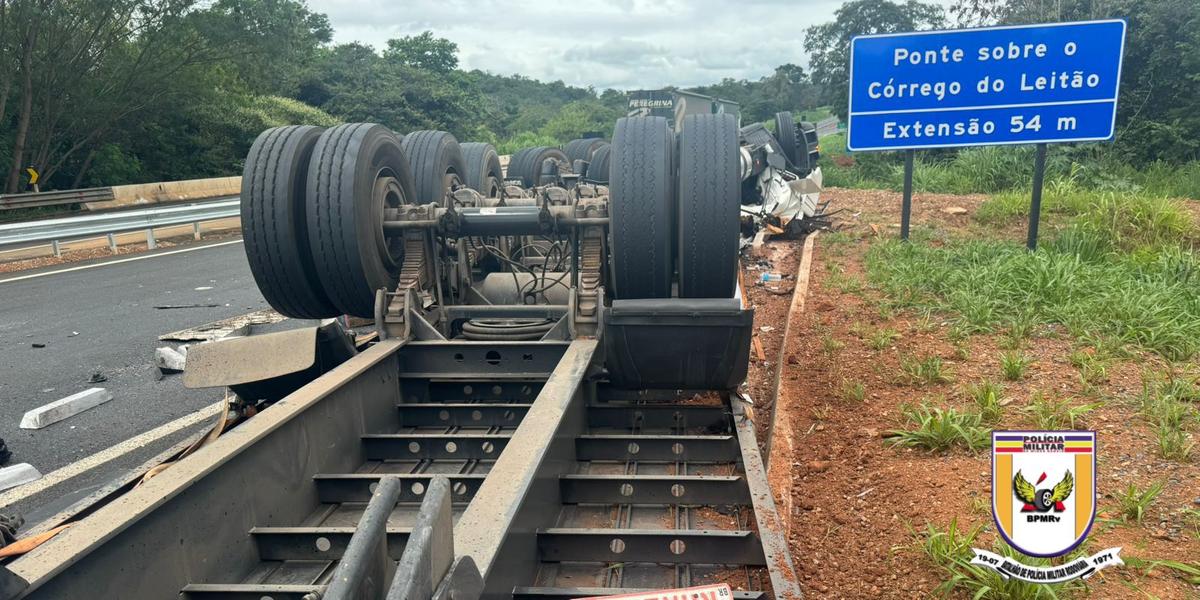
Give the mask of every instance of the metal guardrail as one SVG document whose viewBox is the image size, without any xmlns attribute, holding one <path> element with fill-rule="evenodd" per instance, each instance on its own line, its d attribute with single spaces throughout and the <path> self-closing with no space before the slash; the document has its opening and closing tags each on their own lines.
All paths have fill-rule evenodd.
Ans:
<svg viewBox="0 0 1200 600">
<path fill-rule="evenodd" d="M 57 242 L 77 238 L 93 237 L 168 226 L 183 225 L 240 216 L 240 199 L 235 197 L 200 203 L 177 206 L 156 206 L 151 208 L 6 224 L 0 224 L 0 246 L 33 243 Z M 153 244 L 152 235 L 148 240 Z"/>
<path fill-rule="evenodd" d="M 37 207 L 93 202 L 109 201 L 114 199 L 114 193 L 112 187 L 94 188 L 5 195 L 0 195 L 0 210 L 8 210 Z"/>
</svg>

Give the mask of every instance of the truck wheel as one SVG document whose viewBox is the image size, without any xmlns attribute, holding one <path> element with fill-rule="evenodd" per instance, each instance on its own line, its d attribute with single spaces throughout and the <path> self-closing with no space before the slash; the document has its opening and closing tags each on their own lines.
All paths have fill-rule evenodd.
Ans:
<svg viewBox="0 0 1200 600">
<path fill-rule="evenodd" d="M 562 148 L 569 161 L 573 163 L 576 160 L 590 161 L 595 151 L 608 142 L 600 138 L 584 138 L 570 141 Z"/>
<path fill-rule="evenodd" d="M 776 112 L 775 117 L 776 132 L 775 136 L 782 148 L 784 154 L 789 162 L 794 164 L 798 164 L 798 156 L 799 152 L 797 148 L 796 127 L 791 112 Z"/>
<path fill-rule="evenodd" d="M 587 168 L 586 179 L 594 183 L 605 184 L 609 183 L 609 168 L 611 152 L 611 145 L 605 144 L 593 153 L 592 159 Z"/>
<path fill-rule="evenodd" d="M 466 185 L 486 197 L 499 197 L 503 184 L 503 176 L 498 154 L 491 144 L 475 142 L 459 144 L 462 153 L 466 169 L 465 173 Z"/>
<path fill-rule="evenodd" d="M 414 188 L 408 160 L 396 135 L 382 125 L 366 123 L 340 125 L 326 130 L 318 140 L 310 162 L 307 191 L 310 208 L 308 215 L 308 231 L 314 263 L 327 295 L 342 313 L 368 318 L 373 316 L 376 289 L 395 287 L 403 258 L 402 238 L 385 236 L 383 231 L 384 209 L 414 202 Z"/>
<path fill-rule="evenodd" d="M 402 148 L 409 161 L 409 169 L 413 177 L 415 197 L 414 202 L 418 204 L 436 203 L 445 207 L 447 200 L 447 193 L 456 185 L 465 185 L 467 172 L 464 159 L 456 138 L 448 132 L 432 130 L 422 130 L 409 133 L 402 140 Z"/>
<path fill-rule="evenodd" d="M 329 317 L 341 314 L 324 292 L 310 253 L 305 197 L 310 158 L 323 128 L 309 126 L 287 126 L 265 130 L 254 142 L 246 159 L 242 181 L 240 210 L 245 252 L 255 281 L 270 306 L 287 317 L 312 319 Z"/>
<path fill-rule="evenodd" d="M 564 164 L 569 164 L 565 153 L 556 148 L 542 146 L 523 149 L 514 154 L 511 158 L 506 176 L 507 179 L 519 179 L 523 187 L 530 188 L 539 185 L 539 181 L 545 161 L 555 159 Z"/>
<path fill-rule="evenodd" d="M 683 298 L 732 298 L 735 288 L 739 239 L 739 212 L 741 201 L 741 179 L 737 121 L 731 114 L 697 114 L 684 117 L 679 135 L 678 226 L 679 293 Z"/>
<path fill-rule="evenodd" d="M 617 121 L 610 153 L 610 224 L 613 265 L 614 289 L 617 299 L 670 298 L 673 269 L 674 227 L 673 193 L 674 171 L 674 139 L 666 119 L 661 117 L 625 117 Z"/>
</svg>

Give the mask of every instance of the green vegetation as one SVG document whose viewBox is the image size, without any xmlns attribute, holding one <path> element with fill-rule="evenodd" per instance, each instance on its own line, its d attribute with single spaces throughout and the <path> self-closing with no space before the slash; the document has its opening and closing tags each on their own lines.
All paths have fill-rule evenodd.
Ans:
<svg viewBox="0 0 1200 600">
<path fill-rule="evenodd" d="M 904 307 L 950 313 L 957 325 L 985 332 L 1003 326 L 1010 315 L 1026 315 L 1034 325 L 1062 324 L 1072 336 L 1092 344 L 1114 342 L 1153 351 L 1171 360 L 1186 360 L 1200 352 L 1200 258 L 1190 250 L 1191 240 L 1198 238 L 1195 226 L 1179 202 L 1139 195 L 1114 198 L 1093 195 L 1082 212 L 1073 216 L 1060 233 L 1044 243 L 1039 251 L 1032 254 L 1016 243 L 984 239 L 952 239 L 938 246 L 887 240 L 872 245 L 867 255 L 868 275 L 874 285 Z M 1006 364 L 1006 378 L 1018 375 L 1014 363 L 1012 372 Z"/>
<path fill-rule="evenodd" d="M 903 407 L 903 415 L 914 428 L 888 431 L 889 443 L 898 446 L 917 447 L 937 451 L 947 451 L 956 447 L 963 447 L 971 451 L 977 451 L 987 446 L 990 442 L 990 429 L 984 426 L 981 415 L 976 412 L 960 412 L 953 408 L 943 408 L 930 406 L 927 402 L 920 405 Z"/>
<path fill-rule="evenodd" d="M 1189 426 L 1197 420 L 1197 410 L 1194 404 L 1200 400 L 1200 391 L 1193 380 L 1171 377 L 1162 377 L 1155 373 L 1149 372 L 1144 375 L 1143 389 L 1139 397 L 1141 414 L 1154 429 L 1160 456 L 1165 459 L 1183 462 L 1190 458 L 1195 447 L 1188 430 Z"/>
<path fill-rule="evenodd" d="M 863 402 L 866 397 L 866 389 L 864 384 L 860 381 L 843 380 L 842 385 L 842 396 L 847 400 L 858 402 Z"/>
<path fill-rule="evenodd" d="M 950 23 L 940 5 L 918 1 L 854 0 L 842 4 L 831 22 L 807 28 L 804 45 L 811 56 L 812 82 L 823 86 L 836 113 L 845 118 L 849 40 L 855 35 L 966 26 L 1038 23 L 1118 17 L 1130 22 L 1123 63 L 1138 67 L 1122 69 L 1121 98 L 1139 98 L 1140 103 L 1125 102 L 1118 110 L 1116 139 L 1109 144 L 1054 145 L 1049 152 L 1047 167 L 1048 186 L 1068 179 L 1088 190 L 1196 198 L 1200 193 L 1200 76 L 1200 32 L 1184 24 L 1200 21 L 1200 5 L 1193 0 L 1115 0 L 1098 5 L 1090 0 L 1066 0 L 1050 3 L 1021 0 L 975 0 L 951 5 L 949 11 L 958 23 Z M 1032 179 L 1033 147 L 1006 146 L 918 152 L 914 175 L 914 188 L 920 192 L 987 193 L 1027 190 Z M 900 152 L 846 155 L 841 136 L 822 139 L 822 165 L 827 186 L 901 189 L 903 156 Z"/>
<path fill-rule="evenodd" d="M 971 549 L 977 545 L 977 539 L 984 528 L 980 524 L 968 530 L 959 530 L 957 518 L 953 518 L 945 529 L 941 529 L 930 523 L 918 535 L 917 547 L 930 563 L 938 569 L 943 579 L 935 592 L 946 597 L 968 597 L 976 599 L 1031 600 L 1051 600 L 1066 597 L 1083 589 L 1083 584 L 1077 580 L 1061 584 L 1034 584 L 1003 577 L 996 571 L 970 562 L 974 555 Z M 1017 553 L 1006 544 L 997 540 L 992 550 L 1005 557 L 1018 558 Z M 1018 559 L 1024 564 L 1044 567 L 1052 564 L 1049 559 L 1036 559 L 1021 555 Z"/>
<path fill-rule="evenodd" d="M 1001 356 L 1001 371 L 1005 379 L 1009 381 L 1018 381 L 1024 377 L 1026 369 L 1030 363 L 1030 359 L 1022 352 L 1018 350 L 1005 351 Z"/>
<path fill-rule="evenodd" d="M 936 356 L 930 356 L 922 358 L 911 356 L 901 356 L 900 361 L 900 368 L 910 385 L 926 385 L 950 382 L 951 378 L 944 370 L 942 359 Z"/>
<path fill-rule="evenodd" d="M 341 122 L 379 122 L 401 133 L 419 129 L 444 129 L 465 141 L 490 141 L 504 154 L 532 145 L 558 145 L 589 132 L 609 135 L 616 119 L 626 113 L 625 93 L 461 69 L 457 45 L 428 31 L 390 40 L 380 49 L 357 43 L 332 44 L 333 30 L 326 15 L 311 11 L 303 0 L 131 0 L 117 3 L 105 1 L 0 0 L 0 87 L 0 193 L 26 190 L 25 166 L 38 168 L 43 190 L 237 174 L 251 142 L 265 128 L 287 124 L 331 125 Z M 730 79 L 698 90 L 741 102 L 744 120 L 763 120 L 782 110 L 791 110 L 797 118 L 821 103 L 821 92 L 802 68 L 789 64 L 758 80 Z"/>
<path fill-rule="evenodd" d="M 889 328 L 881 328 L 870 335 L 867 342 L 869 347 L 874 350 L 883 350 L 891 346 L 893 342 L 901 336 L 895 329 Z"/>
<path fill-rule="evenodd" d="M 1047 430 L 1066 429 L 1081 429 L 1083 417 L 1100 406 L 1099 402 L 1073 406 L 1065 399 L 1053 398 L 1038 390 L 1033 395 L 1030 405 L 1026 407 L 1026 411 L 1032 415 L 1038 428 Z"/>
<path fill-rule="evenodd" d="M 998 424 L 1002 416 L 1003 410 L 1003 387 L 999 384 L 986 379 L 976 384 L 968 385 L 965 390 L 966 395 L 972 400 L 981 417 L 982 424 L 990 426 Z"/>
<path fill-rule="evenodd" d="M 1138 488 L 1135 484 L 1131 483 L 1124 489 L 1117 492 L 1116 496 L 1120 513 L 1123 519 L 1140 525 L 1144 518 L 1148 509 L 1162 492 L 1166 481 L 1156 481 L 1145 489 Z"/>
</svg>

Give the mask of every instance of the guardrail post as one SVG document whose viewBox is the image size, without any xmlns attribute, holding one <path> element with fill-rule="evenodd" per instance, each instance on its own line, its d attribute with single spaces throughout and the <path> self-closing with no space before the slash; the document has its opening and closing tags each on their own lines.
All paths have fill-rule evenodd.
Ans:
<svg viewBox="0 0 1200 600">
<path fill-rule="evenodd" d="M 58 240 L 52 240 L 51 243 L 53 255 L 56 257 L 61 257 L 61 252 Z"/>
<path fill-rule="evenodd" d="M 193 222 L 193 232 L 194 240 L 198 241 L 201 240 L 201 226 L 200 222 Z"/>
<path fill-rule="evenodd" d="M 148 249 L 151 250 L 156 248 L 156 243 L 155 236 L 153 228 L 147 228 L 146 231 L 146 236 Z"/>
<path fill-rule="evenodd" d="M 113 254 L 118 254 L 118 249 L 115 237 L 113 233 L 108 233 L 107 236 L 108 244 L 110 249 Z"/>
</svg>

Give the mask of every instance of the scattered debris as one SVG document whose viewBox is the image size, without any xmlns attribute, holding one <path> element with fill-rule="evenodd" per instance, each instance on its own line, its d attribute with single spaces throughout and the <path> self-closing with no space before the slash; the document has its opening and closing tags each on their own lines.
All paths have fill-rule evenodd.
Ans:
<svg viewBox="0 0 1200 600">
<path fill-rule="evenodd" d="M 194 291 L 204 291 L 211 290 L 214 288 L 211 286 L 202 286 L 194 288 Z"/>
<path fill-rule="evenodd" d="M 0 465 L 6 465 L 10 460 L 12 456 L 12 452 L 8 449 L 6 444 L 4 440 L 0 438 Z"/>
<path fill-rule="evenodd" d="M 173 332 L 159 336 L 159 340 L 164 341 L 190 342 L 195 341 L 211 341 L 223 338 L 242 328 L 249 330 L 249 326 L 274 323 L 284 320 L 284 316 L 271 309 L 263 309 L 234 317 L 220 320 L 191 328 Z"/>
<path fill-rule="evenodd" d="M 63 420 L 111 400 L 114 396 L 104 388 L 95 387 L 77 393 L 26 412 L 21 420 L 20 429 L 40 429 L 52 424 Z"/>
<path fill-rule="evenodd" d="M 47 344 L 39 342 L 35 342 L 30 345 L 34 348 L 45 348 Z"/>
<path fill-rule="evenodd" d="M 18 530 L 23 526 L 25 522 L 23 517 L 19 515 L 0 514 L 0 547 L 6 547 L 16 541 Z"/>
<path fill-rule="evenodd" d="M 169 373 L 182 372 L 185 367 L 186 357 L 174 348 L 168 347 L 160 347 L 155 350 L 155 364 L 162 373 Z"/>
<path fill-rule="evenodd" d="M 154 308 L 159 310 L 174 309 L 206 308 L 212 308 L 219 307 L 219 304 L 181 304 L 179 305 L 155 305 Z"/>
<path fill-rule="evenodd" d="M 107 381 L 107 377 L 101 372 L 97 371 L 92 373 L 88 380 L 88 383 L 99 383 Z"/>
<path fill-rule="evenodd" d="M 755 355 L 758 361 L 766 361 L 766 355 L 760 339 L 756 336 L 752 338 L 752 344 Z"/>
<path fill-rule="evenodd" d="M 70 337 L 74 337 L 79 335 L 79 332 L 77 331 L 73 331 L 67 336 Z"/>
<path fill-rule="evenodd" d="M 38 470 L 28 463 L 21 463 L 7 467 L 0 468 L 0 491 L 6 490 L 12 488 L 40 479 L 42 475 Z"/>
<path fill-rule="evenodd" d="M 949 206 L 941 208 L 941 212 L 952 215 L 958 215 L 967 214 L 969 211 L 965 208 L 957 206 Z"/>
</svg>

